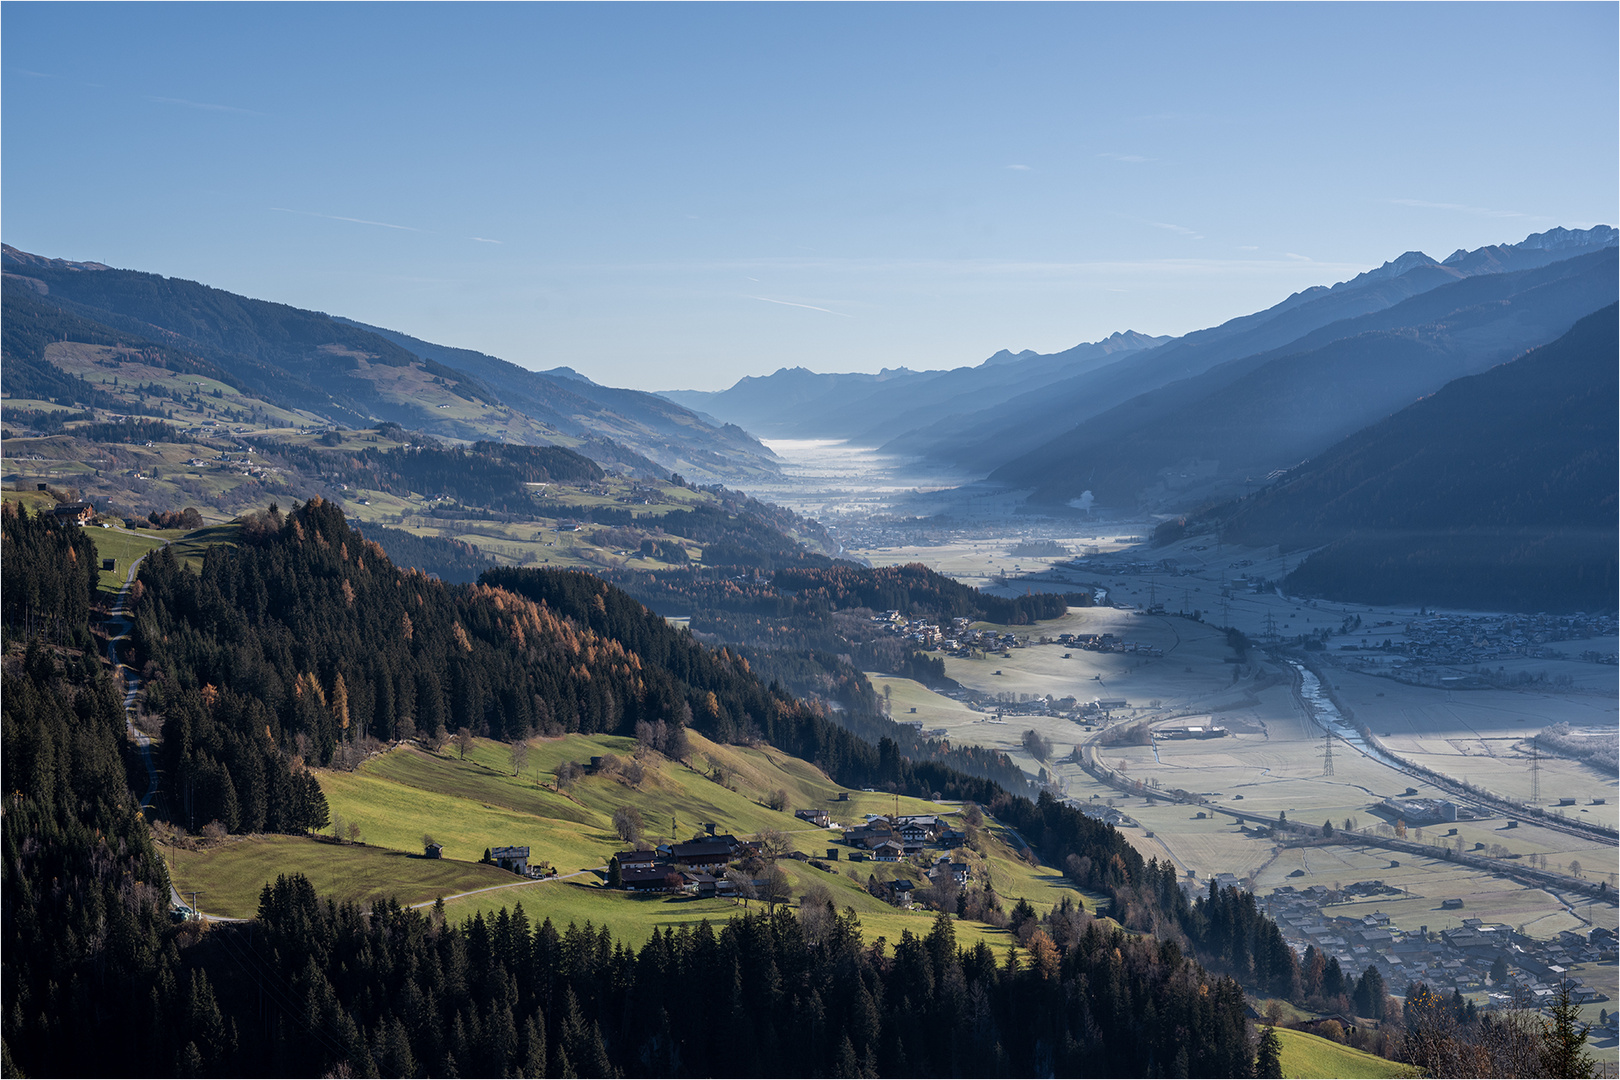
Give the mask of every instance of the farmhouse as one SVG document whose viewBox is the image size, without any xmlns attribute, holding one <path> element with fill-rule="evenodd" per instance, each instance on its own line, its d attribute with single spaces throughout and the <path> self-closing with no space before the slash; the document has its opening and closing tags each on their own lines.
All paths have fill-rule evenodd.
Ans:
<svg viewBox="0 0 1620 1080">
<path fill-rule="evenodd" d="M 86 524 L 93 520 L 95 513 L 93 505 L 87 502 L 60 503 L 50 511 L 53 519 L 59 523 L 68 523 L 81 525 Z"/>
<path fill-rule="evenodd" d="M 672 889 L 672 880 L 684 881 L 679 871 L 667 864 L 640 864 L 633 866 L 625 866 L 621 865 L 621 879 L 625 889 L 633 891 L 666 891 Z"/>
<path fill-rule="evenodd" d="M 526 875 L 530 850 L 528 846 L 493 847 L 489 852 L 488 860 L 501 868 L 520 875 Z"/>
</svg>

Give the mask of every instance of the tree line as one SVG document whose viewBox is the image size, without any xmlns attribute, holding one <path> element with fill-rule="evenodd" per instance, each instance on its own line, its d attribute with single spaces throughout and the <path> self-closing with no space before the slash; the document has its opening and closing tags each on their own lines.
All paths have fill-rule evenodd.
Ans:
<svg viewBox="0 0 1620 1080">
<path fill-rule="evenodd" d="M 96 549 L 89 535 L 79 526 L 56 523 L 43 508 L 31 515 L 23 502 L 6 501 L 0 509 L 0 534 L 7 554 L 0 575 L 0 619 L 7 633 L 25 640 L 36 635 L 54 643 L 87 646 L 90 641 L 88 629 L 89 610 L 99 576 Z"/>
<path fill-rule="evenodd" d="M 874 568 L 841 563 L 823 567 L 801 567 L 776 571 L 774 582 L 778 589 L 800 593 L 807 601 L 823 601 L 831 608 L 863 607 L 878 610 L 897 610 L 903 615 L 947 619 L 960 617 L 1012 625 L 1026 625 L 1040 620 L 1061 617 L 1070 606 L 1091 606 L 1091 594 L 1034 593 L 1023 597 L 1007 598 L 986 594 L 937 573 L 920 563 Z"/>
<path fill-rule="evenodd" d="M 469 447 L 444 447 L 429 439 L 413 445 L 382 450 L 370 446 L 354 452 L 327 451 L 292 443 L 274 442 L 264 444 L 260 449 L 305 472 L 358 487 L 400 495 L 412 493 L 447 496 L 463 504 L 505 512 L 540 513 L 538 503 L 526 485 L 549 482 L 580 483 L 601 480 L 605 475 L 598 464 L 566 447 L 529 446 L 479 442 Z"/>
<path fill-rule="evenodd" d="M 614 939 L 606 928 L 532 924 L 520 908 L 447 926 L 441 915 L 379 902 L 369 911 L 319 900 L 307 879 L 282 877 L 264 889 L 255 927 L 216 929 L 221 1020 L 181 1058 L 210 1072 L 257 1071 L 314 1075 L 345 1066 L 355 1075 L 826 1075 L 1254 1075 L 1255 1048 L 1238 985 L 1203 972 L 1174 947 L 1088 923 L 1060 948 L 1043 928 L 1032 934 L 1026 957 L 957 946 L 952 919 L 941 915 L 926 936 L 904 931 L 899 941 L 867 940 L 854 913 L 814 905 L 658 932 L 639 949 Z"/>
</svg>

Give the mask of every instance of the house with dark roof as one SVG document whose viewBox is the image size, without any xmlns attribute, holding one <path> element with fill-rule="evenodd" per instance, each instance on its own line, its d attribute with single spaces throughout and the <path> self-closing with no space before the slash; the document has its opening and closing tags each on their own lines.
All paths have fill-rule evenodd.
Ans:
<svg viewBox="0 0 1620 1080">
<path fill-rule="evenodd" d="M 489 853 L 489 861 L 494 864 L 504 869 L 520 875 L 526 875 L 530 850 L 528 846 L 493 847 Z"/>
<path fill-rule="evenodd" d="M 667 864 L 644 864 L 628 867 L 621 867 L 621 880 L 626 890 L 652 892 L 667 891 L 684 886 L 685 880 L 680 871 Z"/>
</svg>

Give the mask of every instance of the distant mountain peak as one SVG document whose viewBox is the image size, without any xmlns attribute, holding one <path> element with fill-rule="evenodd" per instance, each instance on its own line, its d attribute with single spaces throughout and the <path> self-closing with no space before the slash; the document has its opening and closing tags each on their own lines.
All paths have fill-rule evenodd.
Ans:
<svg viewBox="0 0 1620 1080">
<path fill-rule="evenodd" d="M 566 365 L 541 372 L 541 374 L 559 378 L 564 378 L 594 386 L 598 385 L 592 380 Z"/>
<path fill-rule="evenodd" d="M 1356 288 L 1370 283 L 1399 277 L 1417 268 L 1440 265 L 1433 258 L 1420 251 L 1407 251 L 1396 259 L 1385 262 L 1382 266 L 1364 273 L 1348 281 L 1335 285 L 1332 289 Z"/>
<path fill-rule="evenodd" d="M 1132 330 L 1116 332 L 1095 342 L 1081 343 L 1059 354 L 1042 354 L 1029 348 L 1016 353 L 1004 348 L 982 362 L 981 367 L 990 367 L 1015 363 L 1048 355 L 1062 355 L 1079 350 L 1095 350 L 1104 355 L 1125 351 L 1148 349 L 1169 341 L 1169 337 L 1148 335 Z"/>
<path fill-rule="evenodd" d="M 985 360 L 981 366 L 992 366 L 1019 361 L 1037 355 L 1034 350 L 1025 349 L 1016 354 L 1005 348 L 1000 350 Z"/>
<path fill-rule="evenodd" d="M 1445 260 L 1443 265 L 1454 266 L 1481 252 L 1502 250 L 1539 251 L 1558 251 L 1601 246 L 1613 246 L 1620 242 L 1620 233 L 1612 226 L 1598 225 L 1584 230 L 1573 230 L 1562 227 L 1555 227 L 1541 233 L 1532 234 L 1518 244 L 1477 249 L 1473 251 L 1459 249 Z"/>
</svg>

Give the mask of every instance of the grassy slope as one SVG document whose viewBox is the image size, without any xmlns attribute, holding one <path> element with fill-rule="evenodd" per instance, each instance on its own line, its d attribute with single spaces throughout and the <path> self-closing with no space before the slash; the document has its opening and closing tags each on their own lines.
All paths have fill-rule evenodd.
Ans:
<svg viewBox="0 0 1620 1080">
<path fill-rule="evenodd" d="M 834 833 L 809 826 L 791 816 L 791 809 L 824 805 L 840 823 L 859 822 L 866 813 L 892 812 L 897 799 L 881 793 L 846 792 L 811 765 L 770 748 L 724 747 L 693 734 L 690 766 L 650 755 L 638 789 L 609 776 L 585 776 L 566 794 L 545 786 L 559 763 L 611 753 L 627 759 L 635 747 L 632 739 L 576 735 L 534 741 L 522 777 L 511 775 L 509 746 L 476 739 L 464 761 L 452 748 L 438 755 L 403 746 L 373 758 L 352 773 L 318 772 L 334 817 L 360 825 L 364 846 L 332 845 L 304 838 L 268 837 L 232 842 L 206 852 L 164 849 L 179 888 L 201 888 L 203 910 L 242 918 L 254 912 L 260 887 L 279 873 L 302 871 L 324 892 L 363 902 L 388 893 L 409 904 L 472 893 L 446 902 L 453 919 L 521 903 L 531 918 L 611 926 L 619 937 L 640 942 L 663 926 L 728 919 L 742 910 L 730 901 L 635 895 L 602 889 L 598 869 L 622 844 L 612 827 L 612 811 L 620 805 L 635 805 L 647 819 L 649 840 L 668 839 L 674 818 L 684 839 L 712 820 L 721 830 L 747 836 L 772 827 L 789 833 L 796 846 L 817 858 L 836 845 L 843 855 L 830 873 L 790 859 L 781 861 L 796 899 L 814 882 L 827 888 L 839 909 L 854 908 L 870 940 L 926 932 L 933 914 L 892 908 L 864 891 L 868 876 L 921 878 L 918 869 L 904 864 L 850 863 Z M 1020 895 L 1042 909 L 1076 894 L 1054 870 L 1022 861 L 993 822 L 985 832 L 985 858 L 972 857 L 1009 906 Z M 530 845 L 532 859 L 553 864 L 565 879 L 532 884 L 475 862 L 487 846 Z M 1004 930 L 963 922 L 957 932 L 964 944 L 984 939 L 999 950 L 1013 942 Z M 957 813 L 957 807 L 902 797 L 901 813 Z M 417 858 L 425 832 L 445 845 L 445 860 Z M 789 812 L 772 811 L 762 801 L 778 788 L 788 793 Z M 724 768 L 726 785 L 713 778 L 716 765 Z"/>
<path fill-rule="evenodd" d="M 1413 1067 L 1383 1058 L 1304 1032 L 1278 1028 L 1277 1032 L 1282 1048 L 1281 1058 L 1283 1076 L 1293 1078 L 1374 1078 L 1407 1077 L 1420 1075 Z"/>
<path fill-rule="evenodd" d="M 312 839 L 287 836 L 264 836 L 229 840 L 216 848 L 200 851 L 161 846 L 175 886 L 190 903 L 192 889 L 199 890 L 198 902 L 205 913 L 246 918 L 256 913 L 261 888 L 280 874 L 304 873 L 323 895 L 363 902 L 391 894 L 408 903 L 514 881 L 513 875 L 489 866 L 449 860 L 428 860 L 409 853 L 364 846 L 326 844 Z"/>
</svg>

